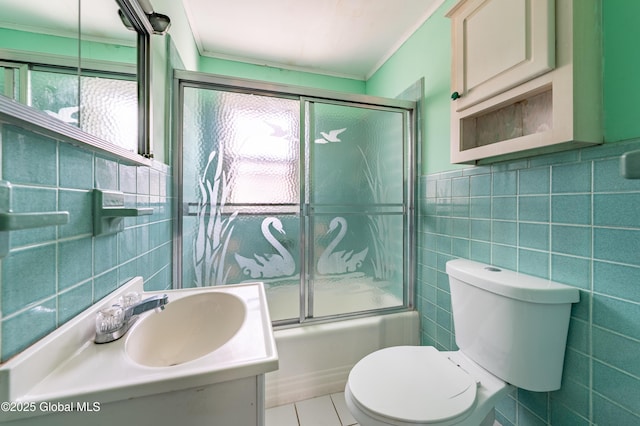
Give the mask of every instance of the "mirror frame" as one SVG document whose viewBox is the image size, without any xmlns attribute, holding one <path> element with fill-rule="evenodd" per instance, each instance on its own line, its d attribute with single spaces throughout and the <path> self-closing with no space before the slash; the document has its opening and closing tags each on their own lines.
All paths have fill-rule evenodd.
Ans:
<svg viewBox="0 0 640 426">
<path fill-rule="evenodd" d="M 137 154 L 99 138 L 37 110 L 7 98 L 0 96 L 0 121 L 19 126 L 27 130 L 70 143 L 75 145 L 88 147 L 100 153 L 114 156 L 128 164 L 150 166 L 153 155 L 151 148 L 151 48 L 151 35 L 155 32 L 144 11 L 137 0 L 115 0 L 122 11 L 129 20 L 137 34 L 137 61 L 136 66 L 137 74 L 138 118 L 138 149 Z"/>
<path fill-rule="evenodd" d="M 138 93 L 138 153 L 145 158 L 153 158 L 153 154 L 151 150 L 151 76 L 151 36 L 154 32 L 153 28 L 146 14 L 140 5 L 137 0 L 115 0 L 119 7 L 130 22 L 137 33 L 137 71 Z"/>
</svg>

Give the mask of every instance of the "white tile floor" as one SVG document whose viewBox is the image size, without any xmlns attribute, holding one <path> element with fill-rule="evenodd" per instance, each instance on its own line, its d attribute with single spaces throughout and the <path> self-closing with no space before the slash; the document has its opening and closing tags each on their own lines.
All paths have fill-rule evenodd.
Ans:
<svg viewBox="0 0 640 426">
<path fill-rule="evenodd" d="M 358 426 L 358 424 L 351 415 L 346 405 L 343 392 L 314 398 L 272 408 L 266 410 L 266 426 Z"/>
<path fill-rule="evenodd" d="M 265 426 L 360 426 L 349 412 L 344 399 L 344 392 L 332 394 L 305 400 L 286 405 L 271 408 L 266 410 L 266 422 Z M 493 422 L 493 426 L 502 426 L 497 420 Z"/>
</svg>

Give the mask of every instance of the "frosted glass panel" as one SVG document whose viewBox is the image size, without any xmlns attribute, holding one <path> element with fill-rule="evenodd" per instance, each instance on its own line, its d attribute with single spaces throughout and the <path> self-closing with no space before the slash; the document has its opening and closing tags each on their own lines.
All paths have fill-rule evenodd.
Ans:
<svg viewBox="0 0 640 426">
<path fill-rule="evenodd" d="M 99 77 L 82 76 L 80 80 L 81 84 L 81 96 L 78 100 L 78 75 L 44 71 L 30 71 L 30 79 L 31 105 L 69 124 L 76 126 L 89 133 L 133 152 L 137 152 L 138 147 L 137 100 L 137 82 L 125 80 Z"/>
<path fill-rule="evenodd" d="M 399 215 L 381 215 L 317 216 L 313 218 L 314 243 L 313 252 L 313 263 L 317 266 L 311 271 L 313 294 L 313 315 L 317 317 L 401 306 L 403 305 L 403 267 L 403 216 Z"/>
<path fill-rule="evenodd" d="M 363 204 L 402 203 L 404 191 L 403 186 L 403 115 L 398 112 L 385 111 L 347 106 L 315 103 L 312 109 L 313 133 L 311 147 L 311 202 L 318 204 Z"/>
<path fill-rule="evenodd" d="M 195 88 L 184 88 L 183 135 L 183 198 L 185 214 L 183 218 L 183 286 L 202 286 L 232 284 L 247 281 L 264 281 L 273 320 L 299 317 L 300 253 L 300 192 L 299 103 L 295 100 Z"/>
<path fill-rule="evenodd" d="M 185 88 L 184 136 L 185 154 L 184 163 L 193 166 L 185 169 L 185 199 L 198 196 L 200 181 L 199 177 L 205 169 L 209 156 L 215 152 L 217 156 L 216 163 L 212 166 L 226 181 L 226 190 L 220 202 L 240 204 L 278 204 L 299 202 L 299 103 L 295 100 L 192 88 Z"/>
<path fill-rule="evenodd" d="M 300 287 L 299 260 L 300 220 L 298 216 L 232 215 L 218 217 L 201 215 L 194 217 L 185 217 L 183 222 L 188 234 L 184 236 L 185 246 L 183 256 L 183 287 L 192 287 L 259 281 L 264 282 L 271 313 L 272 321 L 298 317 Z M 216 236 L 216 220 L 221 224 L 225 231 Z"/>
<path fill-rule="evenodd" d="M 133 152 L 138 152 L 138 131 L 137 82 L 124 80 L 82 76 L 81 81 L 81 99 L 80 104 L 81 128 L 89 133 Z"/>
<path fill-rule="evenodd" d="M 300 217 L 295 215 L 287 216 L 239 215 L 235 223 L 234 234 L 230 245 L 233 249 L 232 258 L 227 259 L 229 270 L 228 284 L 246 281 L 263 281 L 265 284 L 272 320 L 295 318 L 299 316 L 300 275 L 299 270 Z"/>
<path fill-rule="evenodd" d="M 308 109 L 311 132 L 308 188 L 311 214 L 310 220 L 313 244 L 312 262 L 309 267 L 313 292 L 313 316 L 317 317 L 399 306 L 403 306 L 404 270 L 404 211 L 403 204 L 405 197 L 403 160 L 406 152 L 404 144 L 403 115 L 399 112 L 314 102 Z"/>
</svg>

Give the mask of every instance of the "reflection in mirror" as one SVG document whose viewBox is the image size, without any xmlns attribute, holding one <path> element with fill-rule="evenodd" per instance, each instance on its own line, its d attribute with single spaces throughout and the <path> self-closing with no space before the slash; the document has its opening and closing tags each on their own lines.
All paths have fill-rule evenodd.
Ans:
<svg viewBox="0 0 640 426">
<path fill-rule="evenodd" d="M 120 18 L 118 5 L 112 0 L 80 0 L 80 107 L 81 129 L 134 152 L 138 152 L 138 101 L 137 83 L 134 75 L 115 72 L 119 63 L 136 64 L 137 33 L 127 29 Z M 108 72 L 96 72 L 96 68 Z"/>
<path fill-rule="evenodd" d="M 64 67 L 69 75 L 77 75 L 79 64 L 79 0 L 0 0 L 0 58 L 3 73 L 0 76 L 0 83 L 4 87 L 1 94 L 30 105 L 28 82 L 29 76 L 29 62 L 37 58 L 48 58 L 51 65 Z M 77 106 L 77 76 L 73 94 Z M 54 12 L 61 10 L 67 11 L 63 14 Z"/>
<path fill-rule="evenodd" d="M 112 0 L 0 0 L 0 93 L 31 106 L 93 135 L 133 152 L 138 152 L 138 113 L 136 71 L 136 33 L 126 29 L 118 14 L 118 5 Z"/>
</svg>

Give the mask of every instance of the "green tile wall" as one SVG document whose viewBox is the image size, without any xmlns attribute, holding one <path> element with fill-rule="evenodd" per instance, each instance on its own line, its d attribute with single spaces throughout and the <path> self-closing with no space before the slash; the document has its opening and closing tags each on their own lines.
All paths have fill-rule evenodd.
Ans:
<svg viewBox="0 0 640 426">
<path fill-rule="evenodd" d="M 562 389 L 548 393 L 536 393 L 518 390 L 497 405 L 497 419 L 504 425 L 640 425 L 640 368 L 637 359 L 640 348 L 640 180 L 624 180 L 619 173 L 619 156 L 626 151 L 640 149 L 640 140 L 620 143 L 480 167 L 471 167 L 422 177 L 417 305 L 421 315 L 421 337 L 423 345 L 433 345 L 442 350 L 457 350 L 452 322 L 448 281 L 445 271 L 446 260 L 461 257 L 488 263 L 569 284 L 580 289 L 581 301 L 572 308 Z"/>
<path fill-rule="evenodd" d="M 11 125 L 2 125 L 0 129 L 2 179 L 11 182 L 13 189 L 12 209 L 17 212 L 67 210 L 70 214 L 70 222 L 62 226 L 10 232 L 10 253 L 0 261 L 0 309 L 1 315 L 0 350 L 3 361 L 18 353 L 135 276 L 142 276 L 148 289 L 170 288 L 172 276 L 171 173 L 169 166 L 155 162 L 152 167 L 131 166 L 77 147 L 29 132 Z M 108 236 L 92 237 L 92 222 L 91 191 L 94 187 L 124 191 L 128 206 L 154 207 L 154 215 L 126 219 L 124 232 Z"/>
</svg>

